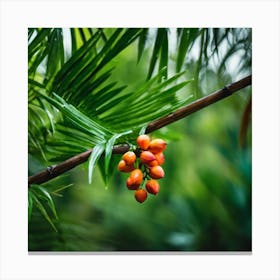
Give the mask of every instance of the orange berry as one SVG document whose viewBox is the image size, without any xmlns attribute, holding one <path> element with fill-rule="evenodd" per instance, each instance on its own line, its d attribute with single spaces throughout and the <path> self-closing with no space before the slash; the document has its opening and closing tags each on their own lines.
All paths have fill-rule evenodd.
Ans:
<svg viewBox="0 0 280 280">
<path fill-rule="evenodd" d="M 159 192 L 160 186 L 158 182 L 158 181 L 151 179 L 152 180 L 148 180 L 146 184 L 146 188 L 148 192 L 154 195 L 155 195 Z"/>
<path fill-rule="evenodd" d="M 152 153 L 148 151 L 143 151 L 140 155 L 140 159 L 142 163 L 147 164 L 155 160 L 156 160 L 155 155 Z"/>
<path fill-rule="evenodd" d="M 165 160 L 164 155 L 163 153 L 157 153 L 159 154 L 155 154 L 156 162 L 157 160 L 158 165 L 162 165 L 163 164 Z"/>
<path fill-rule="evenodd" d="M 142 189 L 137 189 L 139 190 L 136 190 L 134 195 L 136 200 L 140 203 L 143 203 L 147 198 L 147 194 L 146 190 Z"/>
<path fill-rule="evenodd" d="M 135 183 L 131 177 L 128 177 L 127 181 L 126 179 L 126 184 L 127 188 L 131 190 L 135 190 L 139 188 L 140 184 Z"/>
<path fill-rule="evenodd" d="M 124 167 L 125 169 L 126 164 L 124 160 L 121 160 L 118 164 L 118 169 L 119 171 L 123 171 Z"/>
<path fill-rule="evenodd" d="M 148 149 L 148 150 L 154 154 L 156 154 L 160 153 L 164 151 L 166 147 L 166 142 L 164 140 L 160 139 L 155 139 L 151 141 L 149 146 Z"/>
<path fill-rule="evenodd" d="M 143 134 L 143 135 L 138 136 L 136 141 L 137 141 L 138 146 L 142 149 L 145 150 L 147 150 L 149 146 L 150 142 L 150 137 L 147 135 Z"/>
<path fill-rule="evenodd" d="M 143 179 L 143 174 L 141 170 L 140 169 L 136 169 L 132 171 L 130 175 L 131 181 L 132 179 L 133 184 L 138 184 L 140 185 L 142 183 Z"/>
<path fill-rule="evenodd" d="M 145 164 L 149 167 L 157 166 L 158 164 L 157 160 L 154 160 Z"/>
<path fill-rule="evenodd" d="M 134 164 L 135 160 L 136 162 L 136 156 L 134 152 L 130 151 L 126 152 L 122 157 L 122 159 L 127 163 L 125 164 L 130 165 Z"/>
<path fill-rule="evenodd" d="M 134 170 L 135 168 L 133 164 L 131 165 L 127 165 L 125 161 L 123 160 L 121 160 L 118 164 L 118 170 L 122 172 L 130 172 Z"/>
<path fill-rule="evenodd" d="M 158 165 L 157 166 L 151 167 L 149 173 L 150 177 L 154 179 L 158 179 L 163 178 L 165 174 L 164 175 L 164 171 L 162 167 Z"/>
</svg>

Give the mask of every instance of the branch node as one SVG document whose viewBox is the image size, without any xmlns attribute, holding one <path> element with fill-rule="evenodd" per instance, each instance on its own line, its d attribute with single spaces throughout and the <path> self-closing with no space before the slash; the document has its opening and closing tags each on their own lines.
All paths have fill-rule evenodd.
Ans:
<svg viewBox="0 0 280 280">
<path fill-rule="evenodd" d="M 231 94 L 231 93 L 230 89 L 228 85 L 226 85 L 225 87 L 224 85 L 223 91 L 227 94 Z"/>
<path fill-rule="evenodd" d="M 48 175 L 53 175 L 54 173 L 54 166 L 50 166 L 48 167 L 47 168 L 47 172 L 50 174 Z"/>
</svg>

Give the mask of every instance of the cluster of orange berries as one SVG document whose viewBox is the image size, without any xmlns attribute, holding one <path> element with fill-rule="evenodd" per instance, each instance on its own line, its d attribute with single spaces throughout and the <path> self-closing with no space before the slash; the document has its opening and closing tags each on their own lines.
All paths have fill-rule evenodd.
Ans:
<svg viewBox="0 0 280 280">
<path fill-rule="evenodd" d="M 160 186 L 157 180 L 164 177 L 164 171 L 161 166 L 164 162 L 164 156 L 163 152 L 166 147 L 166 142 L 161 139 L 155 139 L 151 140 L 149 136 L 144 134 L 139 136 L 136 141 L 139 148 L 134 151 L 136 152 L 130 151 L 126 152 L 122 157 L 122 159 L 118 165 L 118 170 L 122 172 L 131 172 L 129 177 L 127 178 L 126 185 L 129 190 L 136 190 L 134 195 L 136 200 L 141 203 L 147 199 L 148 193 L 155 195 L 159 192 Z M 143 187 L 145 184 L 145 188 Z"/>
</svg>

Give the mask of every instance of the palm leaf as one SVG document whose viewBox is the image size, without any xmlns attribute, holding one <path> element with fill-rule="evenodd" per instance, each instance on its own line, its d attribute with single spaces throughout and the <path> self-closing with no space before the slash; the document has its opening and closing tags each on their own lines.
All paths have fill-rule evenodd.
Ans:
<svg viewBox="0 0 280 280">
<path fill-rule="evenodd" d="M 59 219 L 58 218 L 56 210 L 55 205 L 51 196 L 47 190 L 41 186 L 37 185 L 32 185 L 29 189 L 28 193 L 29 201 L 28 199 L 29 207 L 29 216 L 31 216 L 33 205 L 34 204 L 38 209 L 47 221 L 48 221 L 55 231 L 57 231 L 53 221 L 53 218 L 51 218 L 44 204 L 46 204 L 46 205 L 51 212 L 55 220 Z"/>
<path fill-rule="evenodd" d="M 94 147 L 92 152 L 89 158 L 88 163 L 89 161 L 88 172 L 88 180 L 90 184 L 92 181 L 92 176 L 94 168 L 96 164 L 96 163 L 104 151 L 105 147 L 104 143 L 100 143 L 102 144 L 98 144 Z"/>
<path fill-rule="evenodd" d="M 154 46 L 150 64 L 148 72 L 147 80 L 149 80 L 150 79 L 152 75 L 157 61 L 159 57 L 160 53 L 164 40 L 166 40 L 167 32 L 168 31 L 164 28 L 158 28 Z M 166 54 L 166 49 L 163 54 L 163 56 L 161 60 L 162 62 L 162 64 L 160 68 L 161 70 L 164 66 L 166 67 L 167 65 L 163 65 L 166 60 L 165 58 Z"/>
<path fill-rule="evenodd" d="M 34 38 L 29 44 L 30 60 L 35 53 L 38 58 L 33 68 L 34 72 L 46 56 L 46 72 L 37 78 L 33 75 L 29 77 L 30 103 L 29 107 L 30 117 L 30 139 L 34 147 L 41 151 L 43 156 L 52 161 L 66 157 L 93 147 L 104 147 L 105 155 L 105 174 L 108 174 L 112 148 L 116 141 L 123 142 L 129 132 L 132 138 L 142 126 L 146 126 L 151 120 L 173 111 L 187 101 L 179 100 L 176 96 L 176 91 L 184 87 L 187 83 L 181 83 L 171 86 L 182 74 L 176 75 L 162 83 L 158 82 L 167 77 L 168 51 L 168 30 L 164 28 L 158 30 L 152 61 L 159 55 L 159 73 L 145 83 L 139 90 L 131 92 L 125 92 L 126 85 L 115 86 L 118 84 L 110 79 L 113 68 L 108 69 L 107 64 L 139 37 L 139 44 L 140 58 L 145 46 L 148 30 L 139 28 L 125 29 L 120 28 L 107 30 L 99 29 L 71 29 L 72 56 L 64 63 L 64 49 L 62 29 L 50 29 L 30 30 L 30 38 Z M 93 168 L 101 154 L 101 148 L 97 148 L 90 160 L 89 176 L 90 180 Z M 43 130 L 47 130 L 44 136 L 37 137 Z M 134 115 L 133 120 L 128 115 Z M 128 109 L 126 104 L 130 104 Z M 63 142 L 58 141 L 63 138 Z"/>
<path fill-rule="evenodd" d="M 38 53 L 41 48 L 45 46 L 46 43 L 45 38 L 50 34 L 51 30 L 52 29 L 46 28 L 41 29 L 37 30 L 37 34 L 36 35 L 30 43 L 29 41 L 28 50 L 28 58 L 30 62 L 37 52 Z M 35 29 L 32 29 L 32 35 L 35 33 Z M 29 39 L 33 37 L 31 35 L 28 37 L 30 37 Z"/>
<path fill-rule="evenodd" d="M 179 43 L 178 48 L 178 52 L 176 64 L 176 70 L 178 73 L 181 69 L 185 59 L 187 53 L 191 48 L 198 34 L 199 29 L 197 28 L 187 28 L 181 30 L 178 35 L 178 39 Z"/>
<path fill-rule="evenodd" d="M 42 95 L 42 97 L 49 101 L 51 104 L 59 109 L 67 119 L 71 121 L 71 122 L 75 127 L 83 132 L 91 134 L 96 139 L 96 143 L 100 143 L 100 141 L 104 141 L 107 134 L 111 134 L 111 132 L 107 129 L 88 117 L 82 113 L 72 105 L 68 104 L 65 100 L 56 94 L 54 92 L 54 98 Z"/>
<path fill-rule="evenodd" d="M 63 38 L 62 29 L 60 28 L 55 28 L 50 34 L 48 38 L 46 49 L 47 47 L 47 50 L 48 56 L 46 68 L 46 79 L 49 80 L 52 78 L 64 63 L 64 51 Z"/>
<path fill-rule="evenodd" d="M 129 130 L 124 132 L 116 134 L 115 134 L 107 141 L 105 151 L 105 164 L 104 168 L 105 172 L 105 185 L 107 185 L 107 181 L 109 169 L 110 162 L 112 154 L 113 148 L 114 145 L 117 139 L 125 135 L 131 134 L 132 132 L 132 130 Z"/>
<path fill-rule="evenodd" d="M 165 69 L 163 73 L 163 78 L 166 79 L 167 79 L 168 75 L 168 54 L 169 56 L 168 49 L 168 29 L 164 28 L 166 29 L 163 29 L 161 50 L 160 57 L 159 68 L 159 72 L 161 69 Z"/>
<path fill-rule="evenodd" d="M 30 221 L 32 213 L 33 207 L 33 200 L 32 195 L 29 191 L 28 193 L 28 221 Z"/>
<path fill-rule="evenodd" d="M 139 62 L 142 56 L 145 46 L 147 40 L 148 32 L 148 28 L 143 28 L 143 29 L 140 35 L 138 45 L 138 53 L 137 62 Z"/>
<path fill-rule="evenodd" d="M 138 132 L 150 122 L 173 112 L 190 101 L 190 93 L 180 98 L 177 92 L 183 89 L 191 80 L 178 82 L 186 72 L 177 73 L 167 80 L 169 49 L 168 43 L 169 28 L 157 28 L 148 72 L 148 80 L 138 90 L 129 90 L 129 86 L 118 83 L 112 79 L 113 68 L 111 62 L 125 49 L 138 39 L 138 62 L 141 57 L 146 46 L 149 29 L 145 28 L 128 28 L 102 29 L 82 28 L 70 29 L 72 48 L 72 55 L 66 62 L 64 57 L 65 49 L 62 29 L 53 29 L 29 29 L 29 44 L 30 66 L 32 70 L 29 77 L 30 148 L 38 149 L 42 153 L 47 153 L 47 158 L 53 160 L 67 155 L 71 155 L 99 145 L 105 145 L 105 173 L 107 173 L 111 156 L 110 151 L 114 143 L 132 139 Z M 199 58 L 195 65 L 195 83 L 199 92 L 200 68 L 211 59 L 212 51 L 218 48 L 232 30 L 226 29 L 218 32 L 214 29 L 206 29 L 191 28 L 187 29 L 177 29 L 178 43 L 178 54 L 176 58 L 176 70 L 182 69 L 186 57 L 192 49 L 196 42 L 200 42 Z M 46 73 L 38 73 L 37 68 L 46 57 Z M 236 49 L 229 51 L 228 56 L 242 45 L 242 34 L 235 33 L 235 37 L 239 37 Z M 157 61 L 159 71 L 152 77 Z M 128 131 L 133 131 L 128 135 L 124 135 Z M 63 138 L 63 143 L 58 140 Z M 211 52 L 209 46 L 213 47 Z M 226 55 L 224 61 L 228 60 Z"/>
</svg>

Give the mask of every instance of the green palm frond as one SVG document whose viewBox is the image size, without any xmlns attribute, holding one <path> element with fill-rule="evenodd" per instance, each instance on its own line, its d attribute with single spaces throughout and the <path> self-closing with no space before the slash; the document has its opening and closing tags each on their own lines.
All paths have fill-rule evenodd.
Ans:
<svg viewBox="0 0 280 280">
<path fill-rule="evenodd" d="M 38 185 L 34 185 L 28 189 L 28 216 L 30 221 L 33 209 L 33 204 L 39 210 L 44 217 L 49 223 L 55 231 L 57 231 L 56 227 L 53 221 L 53 220 L 57 220 L 58 218 L 54 202 L 50 194 L 44 187 Z M 52 218 L 51 216 L 50 214 L 52 214 Z"/>
<path fill-rule="evenodd" d="M 89 182 L 94 182 L 93 171 L 98 164 L 106 187 L 121 155 L 112 156 L 112 149 L 115 144 L 126 143 L 134 144 L 137 135 L 143 133 L 149 123 L 173 112 L 190 102 L 193 93 L 194 98 L 198 98 L 207 92 L 201 82 L 206 76 L 215 80 L 217 75 L 221 76 L 223 85 L 228 82 L 227 67 L 234 55 L 240 53 L 240 62 L 236 71 L 247 71 L 251 66 L 251 30 L 244 28 L 180 28 L 174 29 L 162 28 L 29 28 L 28 36 L 28 150 L 38 169 L 63 161 L 82 152 L 93 149 L 87 163 Z M 43 216 L 53 229 L 59 231 L 50 233 L 60 241 L 59 248 L 66 249 L 62 246 L 73 246 L 73 235 L 78 243 L 79 238 L 74 233 L 69 240 L 60 234 L 63 223 L 58 222 L 53 196 L 73 183 L 70 179 L 55 186 L 57 182 L 43 186 L 31 185 L 28 192 L 28 218 L 32 217 L 31 230 L 35 227 L 34 219 Z M 119 78 L 118 68 L 127 66 L 125 55 L 130 52 L 130 57 L 134 57 L 136 70 L 141 69 L 138 76 L 131 75 L 138 82 L 133 85 Z M 130 68 L 121 72 L 130 76 Z M 175 31 L 175 42 L 170 39 Z M 165 129 L 157 133 L 169 133 Z M 177 137 L 173 132 L 170 138 Z M 31 176 L 35 170 L 30 170 Z M 62 203 L 67 202 L 67 197 Z M 207 172 L 205 178 L 209 177 Z M 46 239 L 44 234 L 42 240 Z"/>
<path fill-rule="evenodd" d="M 197 28 L 187 28 L 185 29 L 179 29 L 177 34 L 178 48 L 178 53 L 176 63 L 176 69 L 178 73 L 182 68 L 187 52 L 191 49 L 199 33 L 199 29 Z"/>
<path fill-rule="evenodd" d="M 109 168 L 110 154 L 109 149 L 116 143 L 122 143 L 134 139 L 141 129 L 154 120 L 169 114 L 190 102 L 191 95 L 187 93 L 183 97 L 176 94 L 193 80 L 192 78 L 182 81 L 186 69 L 194 58 L 192 52 L 194 46 L 199 46 L 198 60 L 194 66 L 194 87 L 198 91 L 202 65 L 207 65 L 214 56 L 224 56 L 222 60 L 224 65 L 232 55 L 245 46 L 246 39 L 250 34 L 249 30 L 192 28 L 177 28 L 177 55 L 175 59 L 177 73 L 168 78 L 169 61 L 170 51 L 169 44 L 170 28 L 160 28 L 153 30 L 155 37 L 150 38 L 150 28 L 72 28 L 67 30 L 71 36 L 68 43 L 65 35 L 66 29 L 58 28 L 30 28 L 28 35 L 28 45 L 29 70 L 28 74 L 29 106 L 29 150 L 33 152 L 37 151 L 46 162 L 55 161 L 98 146 L 102 146 L 105 153 L 106 174 Z M 135 64 L 143 57 L 146 48 L 152 46 L 150 62 L 147 66 L 148 80 L 138 89 L 130 90 L 129 85 L 124 84 L 112 78 L 115 68 L 114 59 L 127 48 L 134 46 L 135 41 L 138 52 L 135 59 Z M 225 54 L 221 54 L 219 50 L 224 41 L 228 40 L 232 48 Z M 154 74 L 158 62 L 158 72 Z M 219 71 L 224 71 L 221 65 Z"/>
<path fill-rule="evenodd" d="M 185 86 L 189 82 L 184 82 L 174 85 L 176 81 L 183 73 L 176 75 L 162 83 L 157 83 L 166 77 L 167 69 L 164 62 L 161 71 L 136 92 L 125 91 L 126 85 L 117 86 L 117 82 L 110 79 L 113 69 L 106 67 L 108 63 L 123 50 L 139 37 L 148 32 L 148 29 L 112 29 L 108 35 L 101 29 L 82 32 L 80 29 L 71 30 L 72 34 L 72 44 L 75 40 L 75 47 L 82 40 L 83 44 L 75 50 L 71 57 L 56 71 L 58 67 L 52 66 L 52 75 L 46 73 L 44 78 L 39 73 L 35 78 L 30 75 L 29 82 L 31 100 L 30 105 L 31 111 L 34 103 L 48 103 L 52 106 L 45 112 L 44 121 L 41 119 L 41 125 L 29 125 L 41 129 L 47 126 L 45 120 L 49 119 L 50 132 L 55 136 L 50 135 L 46 138 L 49 144 L 47 148 L 49 155 L 54 152 L 49 158 L 59 157 L 58 153 L 67 150 L 67 155 L 73 154 L 78 151 L 79 144 L 81 151 L 109 141 L 115 137 L 119 141 L 123 141 L 123 137 L 115 135 L 126 135 L 131 129 L 135 133 L 149 122 L 175 110 L 186 103 L 188 99 L 183 100 L 176 98 L 176 91 Z M 45 42 L 51 41 L 52 37 L 60 33 L 53 30 L 47 30 L 41 29 L 30 44 L 31 53 L 39 35 Z M 47 43 L 41 49 L 47 59 L 46 65 L 50 65 L 47 58 L 52 58 L 52 49 L 47 47 Z M 62 136 L 66 139 L 67 149 L 57 140 Z M 167 30 L 162 30 L 165 40 L 167 40 Z M 162 58 L 165 62 L 167 58 L 167 48 Z M 51 116 L 58 111 L 56 118 Z M 43 141 L 42 145 L 47 144 Z M 57 133 L 53 132 L 58 129 Z"/>
<path fill-rule="evenodd" d="M 143 28 L 140 35 L 138 45 L 138 53 L 137 62 L 139 62 L 142 56 L 146 43 L 148 35 L 149 29 L 147 28 Z"/>
<path fill-rule="evenodd" d="M 165 28 L 158 28 L 157 32 L 154 46 L 150 64 L 147 79 L 148 81 L 152 76 L 157 61 L 159 58 L 159 71 L 164 68 L 165 68 L 164 75 L 165 78 L 167 78 L 168 56 L 168 30 Z"/>
</svg>

